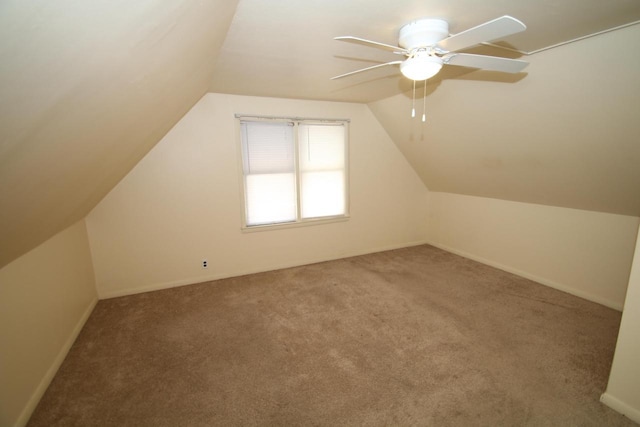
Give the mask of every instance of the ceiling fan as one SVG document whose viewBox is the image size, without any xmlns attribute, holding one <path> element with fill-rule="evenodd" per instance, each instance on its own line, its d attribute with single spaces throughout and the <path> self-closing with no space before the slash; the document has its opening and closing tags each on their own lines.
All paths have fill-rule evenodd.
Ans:
<svg viewBox="0 0 640 427">
<path fill-rule="evenodd" d="M 505 15 L 449 37 L 448 24 L 446 20 L 429 18 L 417 20 L 404 25 L 399 32 L 399 47 L 351 36 L 334 37 L 336 40 L 362 44 L 386 50 L 406 56 L 406 59 L 388 62 L 357 70 L 333 77 L 332 80 L 349 76 L 358 73 L 390 65 L 400 65 L 400 71 L 406 77 L 414 81 L 421 81 L 431 78 L 439 72 L 443 65 L 452 65 L 476 68 L 487 70 L 511 73 L 517 73 L 521 71 L 528 65 L 527 61 L 490 56 L 462 53 L 455 52 L 482 43 L 502 38 L 525 30 L 526 26 L 520 21 L 510 16 Z"/>
</svg>

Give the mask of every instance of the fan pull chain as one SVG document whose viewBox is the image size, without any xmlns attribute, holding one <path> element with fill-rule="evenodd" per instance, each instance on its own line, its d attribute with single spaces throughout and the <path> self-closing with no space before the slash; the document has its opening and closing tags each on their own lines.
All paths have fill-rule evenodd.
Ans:
<svg viewBox="0 0 640 427">
<path fill-rule="evenodd" d="M 426 122 L 426 92 L 427 80 L 425 80 L 424 83 L 423 103 L 423 109 L 422 122 Z"/>
<path fill-rule="evenodd" d="M 417 81 L 413 80 L 413 97 L 412 110 L 411 117 L 414 118 L 415 116 L 415 92 L 416 82 Z"/>
</svg>

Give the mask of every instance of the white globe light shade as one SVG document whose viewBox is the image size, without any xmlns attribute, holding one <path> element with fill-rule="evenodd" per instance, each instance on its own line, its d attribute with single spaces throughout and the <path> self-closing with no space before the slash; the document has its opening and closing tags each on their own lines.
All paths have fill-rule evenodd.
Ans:
<svg viewBox="0 0 640 427">
<path fill-rule="evenodd" d="M 400 68 L 403 75 L 411 80 L 420 81 L 428 79 L 432 77 L 438 73 L 442 67 L 443 62 L 441 58 L 425 54 L 418 53 L 417 55 L 409 58 L 400 64 Z"/>
</svg>

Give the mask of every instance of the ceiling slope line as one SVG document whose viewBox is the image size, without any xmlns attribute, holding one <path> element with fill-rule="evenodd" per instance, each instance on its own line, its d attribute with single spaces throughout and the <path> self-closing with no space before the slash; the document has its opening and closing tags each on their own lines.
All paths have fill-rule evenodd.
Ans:
<svg viewBox="0 0 640 427">
<path fill-rule="evenodd" d="M 555 44 L 538 49 L 530 51 L 526 51 L 518 49 L 506 47 L 488 42 L 480 43 L 483 45 L 518 53 L 529 56 L 540 52 L 552 49 L 586 39 L 603 34 L 622 29 L 632 26 L 640 24 L 640 20 L 632 22 L 615 27 L 606 29 L 601 31 L 585 35 L 580 37 Z"/>
</svg>

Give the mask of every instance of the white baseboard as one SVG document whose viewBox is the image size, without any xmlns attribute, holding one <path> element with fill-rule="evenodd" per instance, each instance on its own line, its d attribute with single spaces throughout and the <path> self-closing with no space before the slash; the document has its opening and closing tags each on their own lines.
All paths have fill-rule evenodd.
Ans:
<svg viewBox="0 0 640 427">
<path fill-rule="evenodd" d="M 359 251 L 346 252 L 333 257 L 327 257 L 301 262 L 285 263 L 264 269 L 250 269 L 243 271 L 221 273 L 212 275 L 195 277 L 181 280 L 148 285 L 135 288 L 113 291 L 99 292 L 99 299 L 106 299 L 166 289 L 238 276 L 294 267 L 373 253 L 427 244 L 464 257 L 519 276 L 567 293 L 574 295 L 619 311 L 623 310 L 623 304 L 580 291 L 568 286 L 520 270 L 476 255 L 427 240 L 422 240 L 401 244 L 391 245 Z"/>
<path fill-rule="evenodd" d="M 21 427 L 26 426 L 27 422 L 56 374 L 76 339 L 89 317 L 98 301 L 98 298 L 94 298 L 90 303 L 72 331 L 44 376 L 32 394 L 17 420 L 15 427 Z"/>
<path fill-rule="evenodd" d="M 578 290 L 572 287 L 532 274 L 503 264 L 463 251 L 433 242 L 425 242 L 431 245 L 447 251 L 473 260 L 490 266 L 519 276 L 539 283 L 552 288 L 568 293 L 593 302 L 600 304 L 618 311 L 623 311 L 623 303 L 610 300 L 602 297 Z"/>
<path fill-rule="evenodd" d="M 626 403 L 609 394 L 606 392 L 601 395 L 600 401 L 612 409 L 624 415 L 635 422 L 640 424 L 640 409 L 632 407 Z"/>
<path fill-rule="evenodd" d="M 211 275 L 194 277 L 180 280 L 142 286 L 134 288 L 112 291 L 98 291 L 100 299 L 106 299 L 160 290 L 200 283 L 228 278 L 289 268 L 346 258 L 408 247 L 417 246 L 430 243 L 426 241 L 416 241 L 374 248 L 358 251 L 353 251 L 342 253 L 329 257 L 325 257 L 297 262 L 285 263 L 259 269 L 249 269 L 241 271 L 228 272 L 224 272 Z"/>
</svg>

